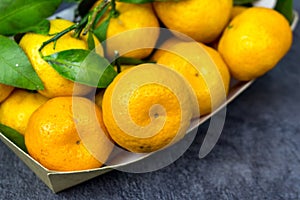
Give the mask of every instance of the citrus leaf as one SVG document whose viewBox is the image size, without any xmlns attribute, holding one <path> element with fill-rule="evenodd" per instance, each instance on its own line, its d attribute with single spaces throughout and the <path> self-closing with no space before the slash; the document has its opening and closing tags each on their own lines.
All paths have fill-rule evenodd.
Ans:
<svg viewBox="0 0 300 200">
<path fill-rule="evenodd" d="M 55 53 L 48 56 L 43 57 L 59 74 L 69 80 L 76 82 L 94 87 L 102 88 L 106 88 L 111 82 L 117 74 L 117 73 L 107 60 L 96 53 L 95 52 L 81 49 L 70 49 L 72 50 L 67 50 Z"/>
<path fill-rule="evenodd" d="M 41 81 L 36 73 L 32 67 L 27 57 L 23 51 L 18 45 L 17 43 L 10 39 L 4 36 L 0 36 L 0 72 L 1 70 L 0 77 L 0 83 L 26 89 L 33 90 L 44 89 L 43 85 Z"/>
<path fill-rule="evenodd" d="M 41 21 L 36 25 L 29 27 L 26 28 L 22 31 L 25 32 L 34 32 L 40 34 L 47 35 L 49 33 L 50 25 L 50 21 L 49 21 L 45 19 Z"/>
<path fill-rule="evenodd" d="M 101 42 L 105 41 L 107 36 L 107 31 L 109 24 L 111 18 L 110 17 L 108 18 L 104 21 L 94 30 L 94 34 L 99 40 Z"/>
<path fill-rule="evenodd" d="M 5 35 L 13 35 L 19 33 L 23 33 L 29 31 L 33 31 L 39 29 L 34 26 L 40 25 L 41 21 L 55 13 L 56 10 L 60 4 L 61 4 L 62 0 L 16 0 L 12 1 L 10 0 L 1 0 L 0 5 L 0 14 L 1 12 L 0 21 L 0 34 Z"/>
<path fill-rule="evenodd" d="M 97 15 L 92 27 L 94 30 L 95 28 L 98 24 L 99 22 L 107 11 L 110 6 L 103 6 L 105 7 L 101 10 L 99 12 Z"/>
<path fill-rule="evenodd" d="M 286 18 L 290 23 L 291 24 L 293 20 L 293 0 L 278 0 L 276 6 L 275 5 L 275 10 L 276 10 L 285 16 Z"/>
<path fill-rule="evenodd" d="M 2 124 L 0 124 L 0 132 L 8 139 L 15 144 L 21 149 L 25 152 L 27 153 L 27 149 L 25 145 L 25 143 L 24 136 L 20 134 L 20 133 L 13 129 L 9 127 Z"/>
<path fill-rule="evenodd" d="M 89 30 L 88 34 L 88 38 L 87 41 L 89 50 L 93 50 L 95 47 L 95 43 L 93 35 Z"/>
<path fill-rule="evenodd" d="M 109 6 L 102 4 L 102 6 L 105 6 L 97 14 L 95 19 L 92 25 L 93 32 L 96 37 L 97 37 L 100 42 L 102 42 L 106 40 L 107 31 L 111 17 L 113 16 L 109 15 L 107 19 L 105 19 L 98 27 L 98 24 L 99 22 L 107 11 Z"/>
</svg>

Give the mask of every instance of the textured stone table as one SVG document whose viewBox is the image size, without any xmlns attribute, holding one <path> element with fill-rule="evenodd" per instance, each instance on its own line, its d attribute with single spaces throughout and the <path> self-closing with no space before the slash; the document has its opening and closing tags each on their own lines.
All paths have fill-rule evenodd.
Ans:
<svg viewBox="0 0 300 200">
<path fill-rule="evenodd" d="M 207 128 L 208 123 L 201 126 L 197 137 L 187 152 L 173 164 L 158 171 L 142 174 L 133 174 L 113 171 L 55 195 L 0 141 L 0 199 L 155 199 L 284 199 L 300 199 L 300 84 L 300 26 L 294 31 L 294 44 L 288 55 L 279 63 L 277 67 L 263 77 L 258 79 L 252 86 L 228 106 L 225 126 L 220 139 L 211 153 L 203 159 L 199 159 L 198 155 L 203 135 Z M 295 9 L 300 11 L 300 1 L 294 1 Z"/>
</svg>

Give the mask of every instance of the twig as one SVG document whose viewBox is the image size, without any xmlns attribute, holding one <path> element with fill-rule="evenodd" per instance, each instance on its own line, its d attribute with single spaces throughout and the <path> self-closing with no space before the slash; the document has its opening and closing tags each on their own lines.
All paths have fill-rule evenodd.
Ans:
<svg viewBox="0 0 300 200">
<path fill-rule="evenodd" d="M 44 47 L 52 42 L 54 42 L 64 35 L 71 31 L 72 30 L 76 29 L 78 25 L 79 24 L 75 24 L 71 26 L 60 32 L 56 34 L 55 35 L 55 36 L 48 40 L 44 42 L 43 43 L 39 49 L 38 51 L 41 52 L 41 51 Z"/>
<path fill-rule="evenodd" d="M 111 1 L 109 0 L 103 0 L 99 5 L 94 8 L 91 14 L 88 18 L 88 22 L 84 29 L 83 34 L 84 35 L 86 35 L 91 28 L 95 21 L 98 13 L 102 11 L 105 7 L 111 3 Z"/>
</svg>

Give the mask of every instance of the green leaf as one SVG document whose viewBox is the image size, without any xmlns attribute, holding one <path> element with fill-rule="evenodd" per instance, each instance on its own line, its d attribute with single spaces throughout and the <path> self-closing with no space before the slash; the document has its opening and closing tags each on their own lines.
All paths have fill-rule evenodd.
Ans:
<svg viewBox="0 0 300 200">
<path fill-rule="evenodd" d="M 24 30 L 23 32 L 34 32 L 40 34 L 47 35 L 49 33 L 50 25 L 50 21 L 49 21 L 45 19 L 41 21 L 36 25 L 32 26 L 25 29 Z"/>
<path fill-rule="evenodd" d="M 0 124 L 0 132 L 8 139 L 15 144 L 21 149 L 25 152 L 27 153 L 27 149 L 25 145 L 25 143 L 24 136 L 20 134 L 20 133 L 13 129 L 9 127 L 2 124 Z"/>
<path fill-rule="evenodd" d="M 59 52 L 53 54 L 48 56 L 44 56 L 44 59 L 62 76 L 69 80 L 76 82 L 94 87 L 102 88 L 106 88 L 111 82 L 117 74 L 117 73 L 108 61 L 95 52 L 81 49 L 70 49 L 72 50 L 67 50 Z"/>
<path fill-rule="evenodd" d="M 94 35 L 97 37 L 100 42 L 102 42 L 106 40 L 107 35 L 107 31 L 111 17 L 113 16 L 111 15 L 109 15 L 108 18 L 103 21 L 99 26 L 98 25 L 99 21 L 100 21 L 107 11 L 109 6 L 104 6 L 102 10 L 97 14 L 96 18 L 93 23 L 92 27 Z M 99 27 L 96 28 L 97 25 Z"/>
<path fill-rule="evenodd" d="M 99 22 L 107 11 L 110 6 L 106 6 L 101 10 L 100 11 L 97 15 L 92 27 L 94 30 L 95 28 L 98 24 Z"/>
<path fill-rule="evenodd" d="M 105 41 L 107 37 L 107 31 L 111 17 L 109 17 L 101 23 L 94 31 L 94 34 L 99 40 L 101 42 Z"/>
<path fill-rule="evenodd" d="M 246 5 L 251 4 L 257 0 L 234 0 L 234 5 Z"/>
<path fill-rule="evenodd" d="M 16 87 L 21 88 L 32 90 L 39 90 L 44 89 L 43 84 L 34 70 L 31 65 L 27 57 L 23 51 L 18 45 L 17 43 L 10 39 L 4 36 L 0 36 L 0 72 L 1 70 L 0 77 L 0 83 L 11 85 Z"/>
<path fill-rule="evenodd" d="M 276 6 L 275 5 L 275 10 L 276 10 L 285 16 L 286 18 L 289 22 L 291 24 L 293 20 L 293 0 L 278 0 Z"/>
<path fill-rule="evenodd" d="M 89 50 L 93 50 L 95 47 L 95 43 L 93 35 L 91 31 L 88 32 L 88 37 L 87 41 Z"/>
<path fill-rule="evenodd" d="M 36 27 L 37 24 L 39 28 L 40 27 L 40 23 L 53 14 L 54 14 L 59 5 L 61 4 L 62 0 L 13 0 L 15 1 L 7 0 L 1 0 L 0 5 L 0 14 L 1 12 L 0 20 L 0 34 L 5 35 L 13 35 L 19 33 L 23 33 L 29 31 L 33 31 L 39 29 L 41 29 Z"/>
</svg>

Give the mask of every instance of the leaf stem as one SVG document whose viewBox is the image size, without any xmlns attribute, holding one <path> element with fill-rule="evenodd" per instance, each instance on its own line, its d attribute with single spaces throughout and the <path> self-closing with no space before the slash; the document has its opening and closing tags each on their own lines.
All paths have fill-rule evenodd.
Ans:
<svg viewBox="0 0 300 200">
<path fill-rule="evenodd" d="M 83 18 L 82 18 L 78 24 L 77 29 L 76 27 L 73 35 L 73 37 L 78 38 L 79 38 L 82 31 L 88 22 L 88 16 L 90 15 L 87 15 Z"/>
<path fill-rule="evenodd" d="M 119 13 L 116 8 L 116 1 L 115 0 L 111 0 L 111 13 L 112 17 L 117 18 L 115 17 L 119 16 Z"/>
<path fill-rule="evenodd" d="M 100 12 L 108 6 L 111 2 L 111 0 L 103 0 L 100 4 L 93 9 L 92 13 L 88 14 L 88 20 L 87 24 L 84 29 L 83 34 L 84 35 L 86 35 L 91 28 L 94 24 L 98 13 Z"/>
<path fill-rule="evenodd" d="M 120 56 L 118 51 L 116 49 L 114 52 L 115 60 L 115 64 L 117 68 L 117 73 L 120 73 L 121 71 L 121 64 L 119 58 Z"/>
<path fill-rule="evenodd" d="M 86 35 L 92 27 L 94 24 L 97 17 L 97 14 L 107 7 L 113 0 L 103 0 L 98 6 L 93 9 L 93 11 L 88 14 L 80 20 L 80 22 L 73 25 L 58 33 L 54 34 L 53 33 L 54 37 L 44 42 L 43 43 L 39 49 L 38 51 L 39 51 L 42 57 L 42 53 L 41 52 L 44 47 L 49 44 L 53 42 L 54 42 L 54 47 L 55 49 L 55 44 L 58 39 L 69 32 L 73 30 L 75 30 L 73 35 L 75 38 L 79 38 L 82 31 L 83 31 L 83 35 Z"/>
<path fill-rule="evenodd" d="M 54 42 L 55 44 L 56 40 L 57 40 L 61 37 L 66 34 L 72 30 L 76 29 L 77 28 L 79 24 L 75 24 L 71 26 L 60 32 L 56 34 L 55 35 L 55 36 L 48 40 L 44 42 L 43 43 L 39 49 L 38 50 L 40 53 L 44 47 L 52 42 Z"/>
</svg>

